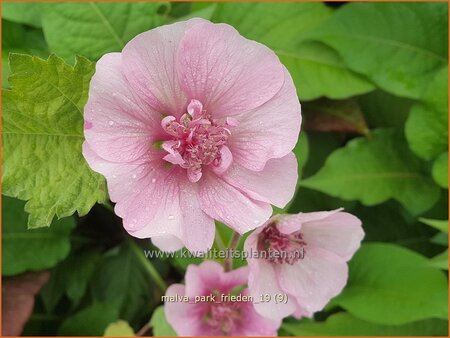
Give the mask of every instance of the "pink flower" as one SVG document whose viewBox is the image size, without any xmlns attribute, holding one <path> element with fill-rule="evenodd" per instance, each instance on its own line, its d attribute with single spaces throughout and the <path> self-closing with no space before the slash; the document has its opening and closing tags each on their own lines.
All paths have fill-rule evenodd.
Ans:
<svg viewBox="0 0 450 338">
<path fill-rule="evenodd" d="M 256 296 L 263 294 L 272 295 L 272 299 L 278 294 L 287 294 L 288 303 L 262 302 L 255 304 L 256 311 L 268 318 L 282 318 L 293 314 L 295 317 L 310 316 L 315 312 L 321 310 L 328 303 L 330 299 L 339 294 L 345 286 L 348 276 L 347 262 L 359 247 L 364 234 L 360 220 L 354 216 L 339 209 L 333 211 L 323 212 L 301 213 L 294 215 L 277 215 L 273 217 L 262 227 L 253 232 L 246 240 L 245 247 L 248 256 L 249 274 L 249 289 L 251 295 Z"/>
<path fill-rule="evenodd" d="M 265 318 L 256 313 L 246 287 L 248 274 L 248 268 L 244 267 L 225 273 L 222 266 L 215 262 L 205 261 L 200 266 L 190 265 L 187 270 L 185 277 L 186 286 L 179 284 L 174 284 L 169 287 L 166 293 L 165 314 L 168 321 L 179 336 L 276 336 L 281 320 L 273 320 Z M 234 297 L 240 297 L 232 301 Z"/>
<path fill-rule="evenodd" d="M 204 251 L 211 247 L 215 233 L 214 219 L 227 224 L 241 234 L 263 224 L 272 214 L 271 203 L 281 208 L 292 198 L 297 180 L 297 165 L 292 150 L 297 141 L 301 121 L 300 106 L 291 77 L 272 51 L 259 43 L 245 39 L 231 26 L 224 24 L 213 24 L 199 18 L 156 28 L 138 35 L 126 45 L 122 52 L 105 54 L 97 63 L 96 72 L 91 81 L 88 101 L 85 107 L 85 139 L 83 153 L 91 168 L 106 177 L 111 201 L 116 202 L 115 211 L 123 220 L 124 227 L 131 235 L 141 238 L 152 237 L 156 245 L 165 250 L 176 250 L 184 245 L 191 251 Z"/>
</svg>

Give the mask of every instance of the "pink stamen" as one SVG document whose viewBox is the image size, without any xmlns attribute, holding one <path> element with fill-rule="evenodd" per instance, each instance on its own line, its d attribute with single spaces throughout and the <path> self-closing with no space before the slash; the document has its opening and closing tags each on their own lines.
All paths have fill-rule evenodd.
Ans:
<svg viewBox="0 0 450 338">
<path fill-rule="evenodd" d="M 232 161 L 232 155 L 229 149 L 225 145 L 231 133 L 228 127 L 236 125 L 233 118 L 229 124 L 228 118 L 224 125 L 213 119 L 205 111 L 201 102 L 197 100 L 192 100 L 187 108 L 187 113 L 182 115 L 178 122 L 174 116 L 168 116 L 164 117 L 161 123 L 162 127 L 173 139 L 163 142 L 163 149 L 169 153 L 164 159 L 173 164 L 179 165 L 187 170 L 188 179 L 192 182 L 197 182 L 201 177 L 204 166 L 212 166 L 212 169 L 218 174 L 223 174 L 229 167 Z"/>
<path fill-rule="evenodd" d="M 240 325 L 242 321 L 242 314 L 240 309 L 241 305 L 239 302 L 222 302 L 220 303 L 211 303 L 209 310 L 206 315 L 204 320 L 208 325 L 214 329 L 219 331 L 226 335 L 235 330 L 236 326 Z"/>
<path fill-rule="evenodd" d="M 303 234 L 299 231 L 289 234 L 280 233 L 275 224 L 269 224 L 258 236 L 257 248 L 260 253 L 264 253 L 266 254 L 261 256 L 272 263 L 278 264 L 282 264 L 286 263 L 292 265 L 304 256 L 306 243 L 303 239 Z M 270 253 L 277 252 L 279 253 L 275 255 Z"/>
</svg>

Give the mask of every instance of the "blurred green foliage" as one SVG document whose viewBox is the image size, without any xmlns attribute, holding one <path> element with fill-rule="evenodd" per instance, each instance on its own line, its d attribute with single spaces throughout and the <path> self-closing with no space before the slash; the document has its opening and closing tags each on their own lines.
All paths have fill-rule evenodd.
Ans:
<svg viewBox="0 0 450 338">
<path fill-rule="evenodd" d="M 3 278 L 30 270 L 52 269 L 50 281 L 41 290 L 24 332 L 29 335 L 131 335 L 144 327 L 156 335 L 170 335 L 174 333 L 166 321 L 160 299 L 162 292 L 153 278 L 155 271 L 169 284 L 181 281 L 188 263 L 196 264 L 202 260 L 146 259 L 134 248 L 151 249 L 150 241 L 135 241 L 126 234 L 119 218 L 98 202 L 105 203 L 104 180 L 90 171 L 81 155 L 82 129 L 82 111 L 94 62 L 107 52 L 119 51 L 135 35 L 160 25 L 195 17 L 231 24 L 244 36 L 265 44 L 275 51 L 294 79 L 303 108 L 303 125 L 300 140 L 294 150 L 299 162 L 299 180 L 296 196 L 286 208 L 275 212 L 306 212 L 344 207 L 362 220 L 366 236 L 362 247 L 351 261 L 349 282 L 345 290 L 312 319 L 286 319 L 280 331 L 281 335 L 443 335 L 448 335 L 447 307 L 448 225 L 448 66 L 447 3 L 349 3 L 336 6 L 313 3 L 8 3 L 2 2 L 3 122 L 3 194 L 2 205 Z M 227 242 L 232 234 L 224 225 L 217 225 L 222 241 Z M 26 230 L 28 212 L 28 228 L 51 226 L 47 228 Z M 72 216 L 76 210 L 84 217 Z M 31 131 L 41 136 L 26 135 Z"/>
</svg>

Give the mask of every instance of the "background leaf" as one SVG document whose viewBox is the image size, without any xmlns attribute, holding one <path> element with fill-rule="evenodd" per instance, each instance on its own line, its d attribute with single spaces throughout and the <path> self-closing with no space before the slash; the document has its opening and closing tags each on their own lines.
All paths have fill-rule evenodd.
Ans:
<svg viewBox="0 0 450 338">
<path fill-rule="evenodd" d="M 145 270 L 129 245 L 125 242 L 117 248 L 113 249 L 106 254 L 100 262 L 92 278 L 90 285 L 91 293 L 94 299 L 99 302 L 107 302 L 113 299 L 119 310 L 120 318 L 129 321 L 139 321 L 151 314 L 154 295 L 159 295 L 159 291 Z"/>
<path fill-rule="evenodd" d="M 156 308 L 154 312 L 150 321 L 150 327 L 152 327 L 154 336 L 177 336 L 176 333 L 167 321 L 164 312 L 164 306 L 158 306 L 160 307 Z"/>
<path fill-rule="evenodd" d="M 18 274 L 28 270 L 36 271 L 49 268 L 54 266 L 68 255 L 70 250 L 70 240 L 69 235 L 75 225 L 73 218 L 67 218 L 54 222 L 52 228 L 27 230 L 27 215 L 23 210 L 25 203 L 19 200 L 2 196 L 2 275 L 10 276 Z"/>
<path fill-rule="evenodd" d="M 50 225 L 55 214 L 59 218 L 71 215 L 76 211 L 81 215 L 86 214 L 96 202 L 105 201 L 105 189 L 104 178 L 90 170 L 81 153 L 81 146 L 84 139 L 83 132 L 83 108 L 87 98 L 88 85 L 94 70 L 93 64 L 83 58 L 78 58 L 75 67 L 71 67 L 55 56 L 50 56 L 47 61 L 32 56 L 13 54 L 10 59 L 12 74 L 10 81 L 13 90 L 3 91 L 2 131 L 3 153 L 3 194 L 29 201 L 24 208 L 30 214 L 28 227 L 41 227 Z"/>
<path fill-rule="evenodd" d="M 448 151 L 448 67 L 444 67 L 436 76 L 429 85 L 420 103 L 415 105 L 412 109 L 406 124 L 405 129 L 406 137 L 411 148 L 417 155 L 427 160 L 433 159 L 444 152 Z"/>
<path fill-rule="evenodd" d="M 442 188 L 448 188 L 448 153 L 443 153 L 437 158 L 433 164 L 432 173 L 433 178 L 437 184 L 438 183 Z"/>
<path fill-rule="evenodd" d="M 36 27 L 41 28 L 40 3 L 7 2 L 2 2 L 2 18 L 15 22 L 25 24 Z"/>
<path fill-rule="evenodd" d="M 428 318 L 436 318 L 447 319 L 448 313 L 448 294 L 446 276 L 439 270 L 431 267 L 427 259 L 418 254 L 391 244 L 379 244 L 364 244 L 350 262 L 349 267 L 350 271 L 348 283 L 343 292 L 333 300 L 331 304 L 341 306 L 354 316 L 373 323 L 393 325 L 399 325 Z"/>
<path fill-rule="evenodd" d="M 165 20 L 164 15 L 158 14 L 160 10 L 164 13 L 168 7 L 168 3 L 156 2 L 139 2 L 133 3 L 121 2 L 110 3 L 88 2 L 68 2 L 66 3 L 53 3 L 45 5 L 42 12 L 42 25 L 48 43 L 52 51 L 63 58 L 72 62 L 74 55 L 81 55 L 93 60 L 97 60 L 104 54 L 108 52 L 121 51 L 127 42 L 138 34 L 142 32 L 161 25 Z"/>
<path fill-rule="evenodd" d="M 93 304 L 65 320 L 62 324 L 57 335 L 66 336 L 74 336 L 78 335 L 89 336 L 102 336 L 107 326 L 118 319 L 118 310 L 113 304 L 103 303 L 93 303 Z"/>
<path fill-rule="evenodd" d="M 287 323 L 283 324 L 282 329 L 295 336 L 418 336 L 429 335 L 444 336 L 447 334 L 448 324 L 445 320 L 430 319 L 402 325 L 381 325 L 368 322 L 354 317 L 347 313 L 339 313 L 329 317 L 325 322 L 313 322 Z"/>
<path fill-rule="evenodd" d="M 127 322 L 122 320 L 113 323 L 109 325 L 108 326 L 105 331 L 103 335 L 103 336 L 112 337 L 129 337 L 134 336 L 134 332 L 133 330 Z"/>
<path fill-rule="evenodd" d="M 247 3 L 230 3 L 219 3 L 213 20 L 217 22 L 224 22 L 232 25 L 244 36 L 262 43 L 266 45 L 275 51 L 283 64 L 287 67 L 293 78 L 301 100 L 310 100 L 323 96 L 334 98 L 345 98 L 352 95 L 364 93 L 373 89 L 373 85 L 363 77 L 352 72 L 347 69 L 336 52 L 324 45 L 316 42 L 304 42 L 308 32 L 314 29 L 331 16 L 333 10 L 320 3 L 259 3 L 255 2 Z"/>
<path fill-rule="evenodd" d="M 412 212 L 418 214 L 423 212 L 432 207 L 439 197 L 439 190 L 430 179 L 423 175 L 421 171 L 422 164 L 409 150 L 405 141 L 400 133 L 392 130 L 377 130 L 371 134 L 368 139 L 359 138 L 351 141 L 343 148 L 336 151 L 328 157 L 324 166 L 317 174 L 302 181 L 302 186 L 318 190 L 334 196 L 349 200 L 358 200 L 367 205 L 375 205 L 391 198 L 396 199 Z"/>
<path fill-rule="evenodd" d="M 367 134 L 369 131 L 357 100 L 338 100 L 320 99 L 312 102 L 307 102 L 302 105 L 302 116 L 303 120 L 302 125 L 302 130 L 308 130 L 328 132 L 345 132 L 361 134 Z"/>
<path fill-rule="evenodd" d="M 2 19 L 2 88 L 8 88 L 8 78 L 10 74 L 10 70 L 8 66 L 9 61 L 8 59 L 10 53 L 21 53 L 32 54 L 41 57 L 47 57 L 49 54 L 47 46 L 42 31 L 34 28 L 26 27 L 17 23 Z M 23 5 L 20 3 L 7 3 L 10 4 L 18 4 Z M 4 1 L 1 5 L 5 5 Z"/>
<path fill-rule="evenodd" d="M 320 40 L 336 49 L 349 67 L 355 71 L 365 75 L 383 89 L 389 92 L 402 96 L 413 98 L 419 98 L 427 84 L 438 70 L 447 64 L 447 56 L 448 42 L 447 29 L 448 21 L 447 16 L 448 8 L 446 3 L 353 3 L 342 7 L 324 25 L 313 32 L 310 37 Z"/>
</svg>

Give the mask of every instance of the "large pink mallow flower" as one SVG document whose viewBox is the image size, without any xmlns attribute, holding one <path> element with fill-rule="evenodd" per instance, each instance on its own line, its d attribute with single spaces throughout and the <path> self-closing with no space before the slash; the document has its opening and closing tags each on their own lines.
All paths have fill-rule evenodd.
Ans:
<svg viewBox="0 0 450 338">
<path fill-rule="evenodd" d="M 252 296 L 271 295 L 271 299 L 276 299 L 278 294 L 286 295 L 287 303 L 265 302 L 255 303 L 255 308 L 258 313 L 268 318 L 281 318 L 293 315 L 298 318 L 305 316 L 311 316 L 315 312 L 323 309 L 330 299 L 339 294 L 345 286 L 348 276 L 348 269 L 347 262 L 359 247 L 364 235 L 361 225 L 361 221 L 355 216 L 337 209 L 333 211 L 302 213 L 295 215 L 275 215 L 262 227 L 254 231 L 246 240 L 245 247 L 248 256 L 249 274 L 248 286 Z"/>
<path fill-rule="evenodd" d="M 214 24 L 198 18 L 164 26 L 142 33 L 129 42 L 120 53 L 107 53 L 98 62 L 89 89 L 89 97 L 84 114 L 85 119 L 83 153 L 91 168 L 106 177 L 111 201 L 116 202 L 115 211 L 123 220 L 124 227 L 131 235 L 141 238 L 151 238 L 161 249 L 171 251 L 185 246 L 192 251 L 204 251 L 211 247 L 215 233 L 214 218 L 226 224 L 241 234 L 260 226 L 272 215 L 271 204 L 282 207 L 293 197 L 297 178 L 297 163 L 292 151 L 297 141 L 301 122 L 300 105 L 292 79 L 273 51 L 256 42 L 245 39 L 231 26 L 224 24 Z"/>
<path fill-rule="evenodd" d="M 248 267 L 244 267 L 225 273 L 222 266 L 215 262 L 206 261 L 198 266 L 190 265 L 187 270 L 185 277 L 185 286 L 181 284 L 174 284 L 169 287 L 165 296 L 169 298 L 164 305 L 166 318 L 179 336 L 276 336 L 281 323 L 278 319 L 268 319 L 258 314 L 254 308 L 247 287 Z"/>
</svg>

